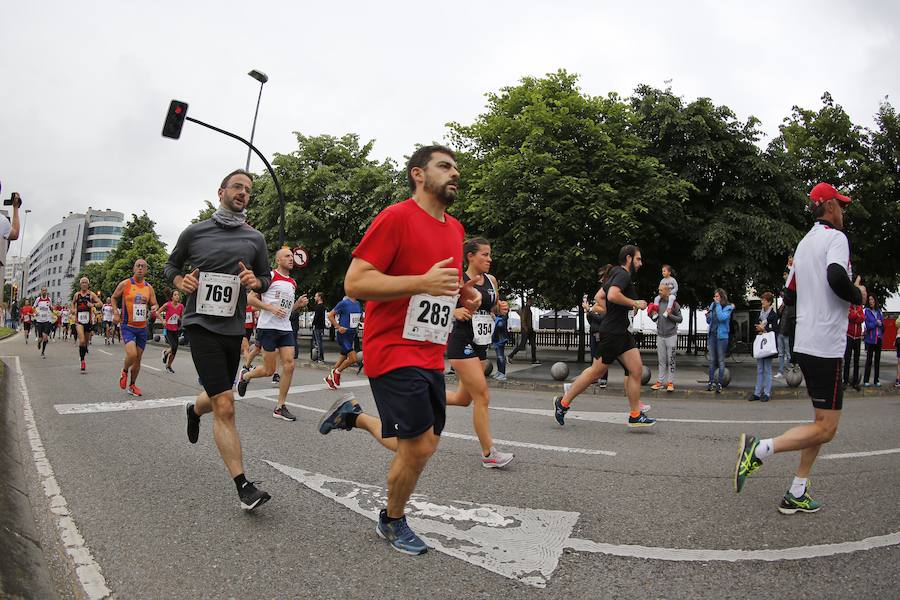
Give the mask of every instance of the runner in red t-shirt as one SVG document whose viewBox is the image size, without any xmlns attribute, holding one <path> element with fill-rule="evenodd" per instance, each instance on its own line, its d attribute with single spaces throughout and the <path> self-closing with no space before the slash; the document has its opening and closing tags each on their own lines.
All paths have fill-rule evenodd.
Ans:
<svg viewBox="0 0 900 600">
<path fill-rule="evenodd" d="M 158 309 L 158 318 L 164 321 L 165 337 L 169 345 L 168 349 L 163 351 L 162 358 L 163 363 L 167 372 L 173 374 L 175 373 L 172 367 L 178 348 L 179 341 L 178 341 L 184 307 L 180 300 L 180 292 L 176 290 L 172 292 L 171 299 Z"/>
<path fill-rule="evenodd" d="M 20 311 L 20 316 L 23 326 L 25 336 L 25 342 L 27 345 L 35 310 L 29 299 L 25 299 L 25 304 Z"/>
<path fill-rule="evenodd" d="M 376 531 L 398 551 L 415 555 L 425 553 L 428 546 L 408 528 L 403 511 L 430 456 L 435 452 L 445 422 L 446 394 L 443 372 L 445 347 L 458 294 L 472 311 L 481 301 L 480 293 L 473 289 L 475 279 L 460 288 L 464 227 L 445 211 L 457 197 L 459 175 L 453 151 L 441 146 L 424 146 L 414 152 L 406 166 L 413 197 L 384 209 L 373 221 L 355 251 L 345 278 L 346 294 L 366 301 L 366 323 L 364 331 L 365 369 L 381 419 L 364 414 L 351 393 L 335 403 L 320 422 L 320 432 L 326 434 L 333 429 L 362 428 L 396 454 L 389 471 L 387 508 L 381 511 Z"/>
</svg>

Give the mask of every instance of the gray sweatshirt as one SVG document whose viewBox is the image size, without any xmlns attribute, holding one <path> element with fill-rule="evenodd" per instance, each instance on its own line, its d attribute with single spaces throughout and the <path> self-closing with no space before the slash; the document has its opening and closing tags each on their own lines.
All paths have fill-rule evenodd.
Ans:
<svg viewBox="0 0 900 600">
<path fill-rule="evenodd" d="M 672 307 L 672 311 L 669 316 L 665 316 L 665 313 L 668 308 L 668 304 L 671 299 L 671 295 L 668 300 L 660 298 L 659 303 L 659 312 L 651 317 L 657 324 L 657 335 L 661 337 L 667 337 L 676 336 L 678 332 L 678 325 L 683 319 L 680 307 L 677 302 L 673 302 Z"/>
<path fill-rule="evenodd" d="M 235 228 L 225 228 L 210 219 L 191 225 L 181 233 L 164 268 L 164 277 L 171 283 L 177 275 L 185 275 L 185 265 L 208 272 L 236 275 L 241 271 L 237 262 L 242 261 L 246 267 L 252 270 L 262 286 L 257 292 L 264 292 L 271 284 L 271 274 L 264 237 L 260 232 L 246 224 Z M 184 299 L 183 326 L 198 325 L 214 333 L 239 336 L 243 335 L 246 306 L 246 290 L 240 285 L 235 313 L 227 318 L 196 313 L 196 292 Z"/>
</svg>

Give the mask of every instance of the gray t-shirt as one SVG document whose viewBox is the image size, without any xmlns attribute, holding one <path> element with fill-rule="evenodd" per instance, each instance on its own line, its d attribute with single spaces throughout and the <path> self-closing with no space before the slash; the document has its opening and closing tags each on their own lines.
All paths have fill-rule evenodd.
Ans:
<svg viewBox="0 0 900 600">
<path fill-rule="evenodd" d="M 239 261 L 252 270 L 262 286 L 257 292 L 264 292 L 271 284 L 271 274 L 264 237 L 259 231 L 245 224 L 234 228 L 222 227 L 210 218 L 190 226 L 182 232 L 164 268 L 165 278 L 171 282 L 178 275 L 185 275 L 185 265 L 207 272 L 236 275 L 240 272 Z M 188 295 L 184 302 L 185 307 L 182 321 L 184 326 L 198 325 L 214 333 L 239 336 L 243 335 L 246 306 L 246 290 L 240 285 L 236 308 L 233 315 L 227 317 L 213 316 L 196 313 L 196 293 Z"/>
</svg>

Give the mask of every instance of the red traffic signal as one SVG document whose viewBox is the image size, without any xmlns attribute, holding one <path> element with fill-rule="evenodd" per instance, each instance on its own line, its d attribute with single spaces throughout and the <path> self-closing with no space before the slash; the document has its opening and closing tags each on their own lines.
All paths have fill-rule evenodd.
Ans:
<svg viewBox="0 0 900 600">
<path fill-rule="evenodd" d="M 176 139 L 180 137 L 181 131 L 187 114 L 188 104 L 177 100 L 172 100 L 169 107 L 162 131 L 162 135 L 169 138 Z"/>
</svg>

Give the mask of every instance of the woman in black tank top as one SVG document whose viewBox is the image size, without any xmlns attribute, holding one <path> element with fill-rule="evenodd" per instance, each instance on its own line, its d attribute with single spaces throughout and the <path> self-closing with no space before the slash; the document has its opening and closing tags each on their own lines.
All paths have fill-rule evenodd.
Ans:
<svg viewBox="0 0 900 600">
<path fill-rule="evenodd" d="M 101 307 L 102 303 L 95 293 L 89 289 L 90 284 L 88 277 L 82 277 L 79 283 L 81 289 L 72 297 L 71 308 L 75 315 L 75 322 L 79 348 L 80 364 L 80 372 L 85 374 L 86 366 L 86 356 L 88 352 L 88 347 L 93 330 L 93 316 L 90 311 L 92 307 Z"/>
<path fill-rule="evenodd" d="M 489 242 L 481 237 L 465 241 L 463 252 L 466 268 L 463 278 L 466 282 L 475 279 L 474 287 L 481 293 L 482 300 L 478 310 L 473 313 L 458 303 L 454 313 L 454 325 L 448 340 L 447 355 L 459 379 L 459 386 L 455 392 L 447 391 L 447 405 L 468 406 L 474 401 L 473 414 L 473 424 L 481 446 L 482 465 L 487 468 L 501 468 L 513 460 L 513 454 L 501 452 L 494 448 L 489 423 L 489 393 L 482 362 L 486 357 L 486 349 L 491 343 L 494 321 L 494 311 L 507 308 L 505 301 L 500 301 L 496 279 L 488 274 L 491 264 L 491 250 Z"/>
</svg>

